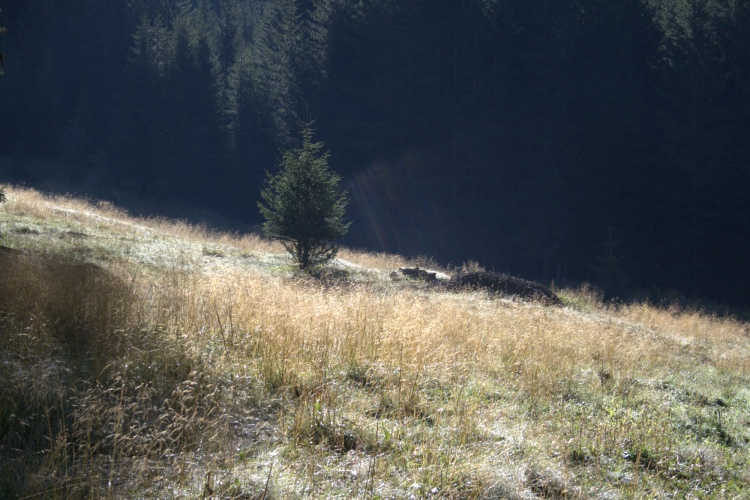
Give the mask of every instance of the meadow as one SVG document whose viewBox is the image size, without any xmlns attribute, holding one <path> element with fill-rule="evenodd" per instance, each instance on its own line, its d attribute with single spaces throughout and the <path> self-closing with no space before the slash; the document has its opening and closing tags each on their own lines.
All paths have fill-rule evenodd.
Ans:
<svg viewBox="0 0 750 500">
<path fill-rule="evenodd" d="M 174 220 L 136 218 L 111 205 L 10 187 L 0 209 L 0 470 L 0 498 L 208 498 L 225 499 L 350 498 L 750 498 L 750 324 L 731 315 L 677 305 L 607 304 L 592 287 L 556 290 L 565 305 L 555 307 L 475 290 L 444 291 L 392 274 L 400 267 L 419 263 L 398 256 L 343 249 L 330 267 L 311 276 L 299 273 L 281 247 L 254 235 L 228 234 Z"/>
</svg>

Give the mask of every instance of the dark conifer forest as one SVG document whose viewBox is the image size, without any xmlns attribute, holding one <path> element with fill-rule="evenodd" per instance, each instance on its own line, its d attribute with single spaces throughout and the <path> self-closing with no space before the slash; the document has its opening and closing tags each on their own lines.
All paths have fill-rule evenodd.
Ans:
<svg viewBox="0 0 750 500">
<path fill-rule="evenodd" d="M 0 0 L 4 73 L 0 78 L 0 181 L 60 192 L 70 192 L 108 200 L 139 214 L 178 216 L 224 229 L 253 230 L 262 222 L 257 206 L 266 171 L 275 172 L 283 151 L 299 144 L 301 125 L 314 120 L 315 136 L 331 150 L 330 166 L 341 175 L 350 197 L 348 246 L 432 257 L 444 264 L 475 260 L 487 268 L 559 284 L 594 283 L 616 296 L 673 295 L 743 304 L 750 300 L 750 196 L 750 0 L 104 0 Z"/>
</svg>

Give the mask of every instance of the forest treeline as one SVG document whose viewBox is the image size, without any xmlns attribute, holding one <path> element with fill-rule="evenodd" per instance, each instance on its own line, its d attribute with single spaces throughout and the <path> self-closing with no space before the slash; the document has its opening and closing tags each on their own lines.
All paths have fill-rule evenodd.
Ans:
<svg viewBox="0 0 750 500">
<path fill-rule="evenodd" d="M 444 263 L 475 259 L 487 267 L 549 282 L 592 281 L 618 295 L 633 289 L 677 290 L 684 295 L 740 302 L 749 300 L 750 266 L 745 262 L 750 236 L 750 0 L 372 0 L 357 2 L 342 0 L 29 0 L 2 4 L 6 63 L 0 82 L 0 173 L 3 181 L 69 188 L 107 197 L 132 208 L 155 206 L 208 210 L 249 226 L 261 222 L 256 205 L 266 170 L 275 171 L 282 150 L 295 145 L 301 123 L 315 119 L 316 135 L 331 151 L 330 165 L 343 176 L 352 200 L 349 246 L 433 256 Z"/>
</svg>

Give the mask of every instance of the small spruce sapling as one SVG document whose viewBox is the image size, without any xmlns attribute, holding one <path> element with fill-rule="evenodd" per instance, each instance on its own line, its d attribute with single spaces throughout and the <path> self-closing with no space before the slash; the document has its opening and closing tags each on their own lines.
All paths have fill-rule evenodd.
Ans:
<svg viewBox="0 0 750 500">
<path fill-rule="evenodd" d="M 348 198 L 347 194 L 339 189 L 340 176 L 328 168 L 328 161 L 330 154 L 322 151 L 323 143 L 313 141 L 313 130 L 309 123 L 302 128 L 302 146 L 283 153 L 279 170 L 274 176 L 268 173 L 261 195 L 264 202 L 257 203 L 261 214 L 265 219 L 264 230 L 267 237 L 280 242 L 302 269 L 308 271 L 313 267 L 325 264 L 334 258 L 339 250 L 335 242 L 344 237 L 348 230 L 350 223 L 344 220 Z"/>
</svg>

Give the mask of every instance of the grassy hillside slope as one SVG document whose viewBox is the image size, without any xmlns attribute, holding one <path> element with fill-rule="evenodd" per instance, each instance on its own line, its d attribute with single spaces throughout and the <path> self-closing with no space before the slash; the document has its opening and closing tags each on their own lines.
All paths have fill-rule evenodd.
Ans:
<svg viewBox="0 0 750 500">
<path fill-rule="evenodd" d="M 314 278 L 298 275 L 280 247 L 253 236 L 223 235 L 175 221 L 134 219 L 113 207 L 11 187 L 0 207 L 0 444 L 0 498 L 600 498 L 734 498 L 750 496 L 750 324 L 694 311 L 637 304 L 615 307 L 604 305 L 588 290 L 558 290 L 566 306 L 549 307 L 475 291 L 445 292 L 390 276 L 394 270 L 409 263 L 399 257 L 344 251 L 331 269 Z"/>
</svg>

